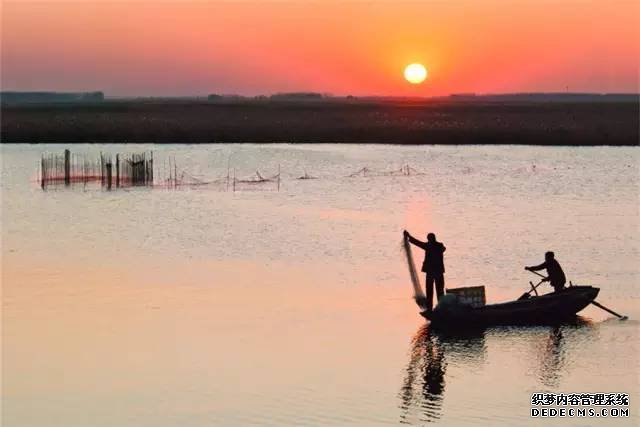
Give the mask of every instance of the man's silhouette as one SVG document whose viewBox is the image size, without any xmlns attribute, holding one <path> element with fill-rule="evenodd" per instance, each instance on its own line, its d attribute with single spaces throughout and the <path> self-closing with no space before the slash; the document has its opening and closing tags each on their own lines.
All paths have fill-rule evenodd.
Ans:
<svg viewBox="0 0 640 427">
<path fill-rule="evenodd" d="M 560 265 L 556 259 L 555 261 L 554 253 L 550 251 L 545 253 L 545 262 L 537 266 L 525 267 L 525 270 L 534 271 L 545 269 L 547 270 L 547 278 L 543 279 L 543 281 L 549 281 L 554 288 L 555 292 L 559 292 L 563 289 L 566 282 L 566 278 L 564 273 Z"/>
<path fill-rule="evenodd" d="M 433 305 L 433 300 L 434 282 L 438 301 L 444 294 L 444 273 L 445 271 L 443 259 L 443 254 L 446 249 L 444 245 L 436 240 L 436 235 L 430 232 L 427 236 L 427 242 L 423 242 L 414 238 L 405 230 L 403 235 L 413 244 L 425 250 L 425 256 L 421 271 L 426 273 L 426 286 L 427 310 L 431 312 Z"/>
</svg>

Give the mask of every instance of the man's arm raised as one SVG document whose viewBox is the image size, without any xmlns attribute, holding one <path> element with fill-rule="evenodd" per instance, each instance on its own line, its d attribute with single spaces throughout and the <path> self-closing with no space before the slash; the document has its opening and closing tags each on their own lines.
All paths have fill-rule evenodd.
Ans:
<svg viewBox="0 0 640 427">
<path fill-rule="evenodd" d="M 404 234 L 405 236 L 409 241 L 411 243 L 423 249 L 426 249 L 426 243 L 414 238 L 415 237 L 411 236 L 407 230 L 404 230 Z"/>
</svg>

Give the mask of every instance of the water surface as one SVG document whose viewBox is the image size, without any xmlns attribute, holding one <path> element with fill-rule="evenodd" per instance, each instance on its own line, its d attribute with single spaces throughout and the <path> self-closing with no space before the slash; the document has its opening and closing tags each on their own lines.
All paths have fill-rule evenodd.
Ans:
<svg viewBox="0 0 640 427">
<path fill-rule="evenodd" d="M 348 145 L 208 145 L 127 146 L 72 145 L 71 150 L 81 153 L 154 151 L 159 181 L 166 172 L 166 159 L 175 157 L 180 171 L 207 181 L 227 175 L 228 164 L 238 176 L 282 171 L 281 186 L 226 191 L 220 186 L 127 189 L 108 192 L 93 186 L 40 190 L 36 178 L 41 152 L 62 152 L 61 145 L 2 146 L 2 262 L 3 426 L 345 425 L 379 425 L 439 423 L 449 425 L 554 425 L 558 421 L 529 418 L 532 392 L 625 392 L 631 395 L 630 419 L 564 419 L 562 425 L 638 425 L 639 369 L 638 365 L 640 153 L 636 148 L 591 148 L 500 146 L 421 147 Z M 447 287 L 486 285 L 489 303 L 517 298 L 536 277 L 523 270 L 524 265 L 541 263 L 545 250 L 554 250 L 570 281 L 601 287 L 600 302 L 632 318 L 621 323 L 593 306 L 582 311 L 583 321 L 562 327 L 492 328 L 451 336 L 430 330 L 411 299 L 411 286 L 400 248 L 401 231 L 406 228 L 419 237 L 432 230 L 446 244 Z M 408 164 L 422 175 L 346 177 L 365 166 L 374 172 L 395 171 Z M 296 180 L 306 172 L 319 179 Z"/>
</svg>

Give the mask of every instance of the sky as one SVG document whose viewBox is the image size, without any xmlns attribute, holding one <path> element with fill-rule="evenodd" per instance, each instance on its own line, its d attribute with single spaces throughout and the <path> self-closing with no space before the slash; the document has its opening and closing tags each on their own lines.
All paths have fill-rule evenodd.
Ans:
<svg viewBox="0 0 640 427">
<path fill-rule="evenodd" d="M 638 92 L 640 53 L 640 0 L 520 0 L 356 1 L 166 1 L 110 0 L 92 1 L 10 0 L 2 2 L 1 86 L 3 90 L 104 91 L 107 96 L 188 96 L 214 93 L 252 95 L 297 91 L 312 91 L 341 95 L 436 96 L 454 93 L 559 92 Z M 424 84 L 412 85 L 402 77 L 405 65 L 422 62 L 430 74 Z"/>
</svg>

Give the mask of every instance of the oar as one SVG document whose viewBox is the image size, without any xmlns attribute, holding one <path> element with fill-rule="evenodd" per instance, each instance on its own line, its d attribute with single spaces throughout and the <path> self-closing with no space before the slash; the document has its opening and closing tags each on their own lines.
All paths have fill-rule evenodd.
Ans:
<svg viewBox="0 0 640 427">
<path fill-rule="evenodd" d="M 628 316 L 621 315 L 606 307 L 597 302 L 597 301 L 594 300 L 590 303 L 601 309 L 617 317 L 622 321 L 627 320 Z M 544 277 L 542 274 L 535 272 L 537 271 L 527 270 L 539 276 Z"/>
<path fill-rule="evenodd" d="M 602 305 L 594 300 L 595 301 L 591 301 L 591 304 L 595 305 L 595 306 L 600 308 L 607 312 L 608 312 L 614 315 L 620 319 L 622 321 L 627 320 L 628 318 L 628 316 L 624 316 L 619 314 L 608 308 Z"/>
<path fill-rule="evenodd" d="M 530 292 L 535 291 L 538 286 L 543 283 L 544 280 L 542 280 L 539 282 L 535 285 L 534 286 L 532 282 L 529 282 L 532 288 L 519 297 L 518 300 L 522 300 L 527 299 L 530 297 Z"/>
<path fill-rule="evenodd" d="M 530 272 L 539 276 L 546 279 L 547 278 L 543 275 L 535 271 L 531 270 L 527 270 L 527 271 L 531 271 Z"/>
</svg>

